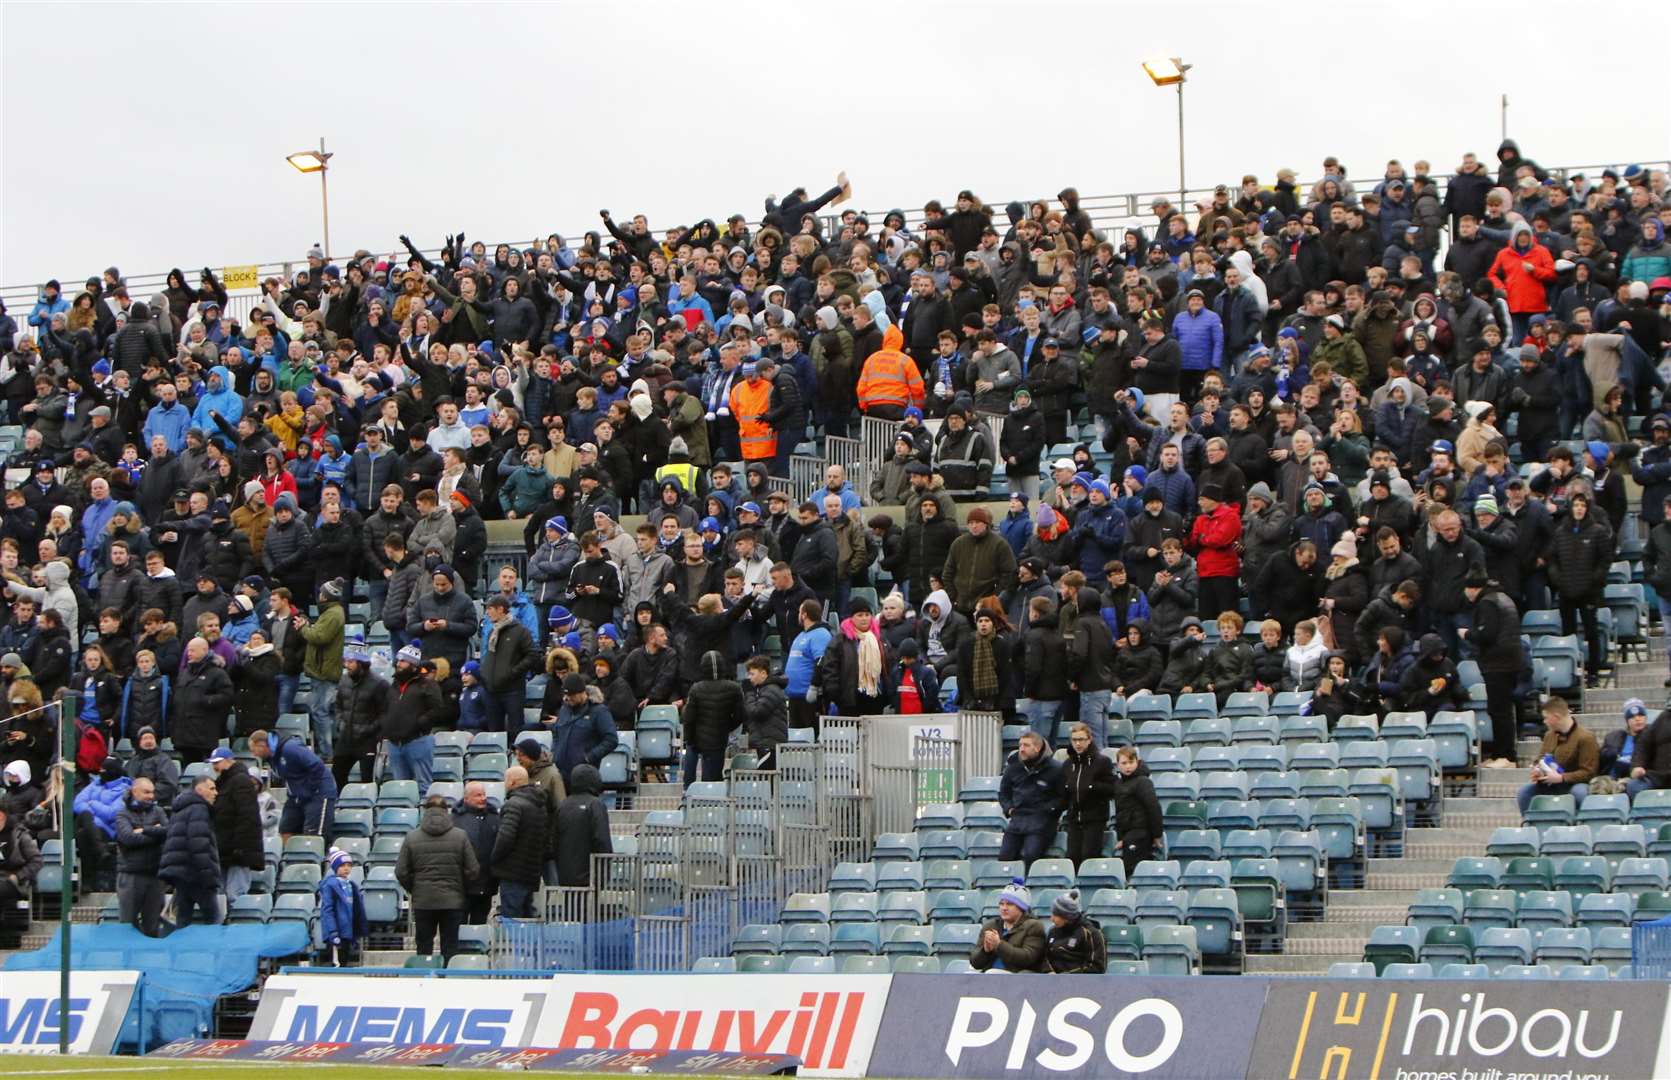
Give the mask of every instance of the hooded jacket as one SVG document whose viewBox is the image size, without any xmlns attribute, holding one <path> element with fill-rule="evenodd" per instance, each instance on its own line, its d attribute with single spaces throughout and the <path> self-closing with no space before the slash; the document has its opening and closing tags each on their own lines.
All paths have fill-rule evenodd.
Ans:
<svg viewBox="0 0 1671 1080">
<path fill-rule="evenodd" d="M 396 878 L 409 894 L 412 908 L 419 911 L 461 910 L 467 902 L 467 885 L 481 877 L 483 872 L 474 847 L 465 831 L 455 826 L 447 810 L 441 807 L 426 807 L 422 812 L 419 827 L 407 834 L 397 857 Z M 540 802 L 538 789 L 519 788 L 533 793 L 536 804 Z"/>
<path fill-rule="evenodd" d="M 1128 624 L 1127 631 L 1136 630 L 1139 634 L 1139 643 L 1135 645 L 1128 643 L 1115 653 L 1113 663 L 1115 689 L 1124 696 L 1129 697 L 1141 690 L 1153 691 L 1158 686 L 1164 670 L 1164 663 L 1159 651 L 1150 641 L 1150 629 L 1147 620 L 1137 619 Z"/>
<path fill-rule="evenodd" d="M 548 838 L 548 799 L 540 788 L 530 783 L 517 788 L 509 793 L 501 810 L 499 831 L 495 841 L 491 865 L 492 874 L 501 881 L 533 885 L 541 880 Z"/>
<path fill-rule="evenodd" d="M 206 432 L 219 430 L 210 415 L 214 411 L 230 425 L 236 425 L 243 415 L 243 400 L 238 394 L 230 371 L 221 364 L 210 368 L 210 378 L 219 377 L 221 390 L 210 390 L 207 382 L 192 415 L 191 426 L 199 428 Z M 230 446 L 230 441 L 221 435 L 216 435 L 225 444 Z"/>
<path fill-rule="evenodd" d="M 1487 273 L 1489 280 L 1506 292 L 1510 312 L 1516 314 L 1545 313 L 1549 308 L 1547 286 L 1557 278 L 1553 258 L 1547 249 L 1536 243 L 1529 225 L 1518 221 L 1511 229 L 1509 245 L 1497 254 Z"/>
<path fill-rule="evenodd" d="M 687 694 L 684 715 L 684 742 L 699 752 L 716 752 L 725 750 L 730 732 L 739 727 L 744 718 L 743 693 L 735 678 L 735 668 L 717 651 L 710 650 L 702 654 L 700 662 L 701 679 L 693 684 Z"/>
<path fill-rule="evenodd" d="M 572 775 L 572 790 L 556 809 L 555 831 L 558 838 L 555 854 L 559 885 L 566 887 L 584 887 L 590 884 L 591 855 L 613 853 L 607 808 L 601 800 L 602 783 L 597 768 L 583 763 L 576 767 Z"/>
</svg>

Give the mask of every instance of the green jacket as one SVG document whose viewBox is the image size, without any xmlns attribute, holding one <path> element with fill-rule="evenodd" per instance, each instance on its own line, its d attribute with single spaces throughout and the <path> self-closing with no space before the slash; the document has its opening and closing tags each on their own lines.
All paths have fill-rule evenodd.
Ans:
<svg viewBox="0 0 1671 1080">
<path fill-rule="evenodd" d="M 1320 361 L 1327 360 L 1335 374 L 1353 381 L 1362 389 L 1368 386 L 1369 367 L 1362 345 L 1354 338 L 1346 334 L 1338 339 L 1321 341 L 1311 354 L 1310 362 L 1313 367 Z"/>
<path fill-rule="evenodd" d="M 499 500 L 503 510 L 526 516 L 536 510 L 548 499 L 553 479 L 542 467 L 534 470 L 523 464 L 517 467 L 504 482 L 499 491 Z"/>
<path fill-rule="evenodd" d="M 690 462 L 704 468 L 712 464 L 712 458 L 704 409 L 700 401 L 688 393 L 681 392 L 676 395 L 669 412 L 668 419 L 672 435 L 685 439 Z"/>
<path fill-rule="evenodd" d="M 345 617 L 344 610 L 340 602 L 333 601 L 322 604 L 319 617 L 301 630 L 305 644 L 302 670 L 312 679 L 327 679 L 334 685 L 339 681 L 342 675 Z"/>
<path fill-rule="evenodd" d="M 305 361 L 299 366 L 293 364 L 287 359 L 280 364 L 276 383 L 278 391 L 287 391 L 299 392 L 301 388 L 311 386 L 314 381 L 315 371 L 313 364 Z"/>
<path fill-rule="evenodd" d="M 967 531 L 956 538 L 949 549 L 942 580 L 955 609 L 968 616 L 982 597 L 995 595 L 1015 587 L 1017 566 L 1013 549 L 995 529 L 990 528 L 979 539 Z"/>
</svg>

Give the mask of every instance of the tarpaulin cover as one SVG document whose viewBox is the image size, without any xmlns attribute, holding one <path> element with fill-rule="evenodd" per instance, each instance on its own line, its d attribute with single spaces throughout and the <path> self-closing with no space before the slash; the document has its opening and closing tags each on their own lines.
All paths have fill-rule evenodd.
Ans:
<svg viewBox="0 0 1671 1080">
<path fill-rule="evenodd" d="M 261 925 L 189 926 L 161 939 L 147 937 L 131 926 L 113 924 L 77 925 L 71 937 L 71 970 L 137 970 L 146 973 L 137 1000 L 140 1008 L 131 1009 L 118 1043 L 129 1050 L 138 1048 L 140 1031 L 145 1030 L 147 1046 L 155 1047 L 176 1039 L 197 1037 L 210 1032 L 216 1000 L 222 995 L 244 991 L 255 984 L 260 960 L 299 955 L 310 947 L 308 928 L 298 921 Z M 46 947 L 33 952 L 14 954 L 4 964 L 9 971 L 58 971 L 60 960 L 59 930 Z"/>
</svg>

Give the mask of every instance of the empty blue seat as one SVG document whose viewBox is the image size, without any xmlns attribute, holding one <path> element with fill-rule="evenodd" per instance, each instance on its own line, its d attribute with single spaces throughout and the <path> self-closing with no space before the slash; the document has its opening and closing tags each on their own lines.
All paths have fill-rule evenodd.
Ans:
<svg viewBox="0 0 1671 1080">
<path fill-rule="evenodd" d="M 1564 928 L 1557 927 L 1544 930 L 1537 940 L 1536 959 L 1538 963 L 1559 964 L 1590 964 L 1592 953 L 1592 933 L 1590 927 Z"/>
<path fill-rule="evenodd" d="M 880 900 L 879 893 L 852 891 L 831 894 L 830 922 L 835 923 L 857 922 L 868 923 L 876 921 Z"/>
<path fill-rule="evenodd" d="M 1453 888 L 1425 888 L 1418 890 L 1416 897 L 1408 907 L 1407 924 L 1424 931 L 1431 926 L 1457 924 L 1463 921 L 1465 902 L 1463 891 Z"/>
<path fill-rule="evenodd" d="M 830 944 L 830 955 L 857 955 L 874 956 L 880 953 L 881 940 L 879 924 L 872 922 L 843 922 L 833 926 Z"/>
<path fill-rule="evenodd" d="M 1269 702 L 1268 695 L 1263 691 L 1232 692 L 1219 710 L 1219 715 L 1235 718 L 1248 717 L 1263 717 L 1269 715 L 1268 706 Z"/>
<path fill-rule="evenodd" d="M 783 954 L 793 956 L 799 955 L 824 956 L 829 952 L 831 933 L 831 925 L 824 922 L 796 922 L 784 928 L 781 947 Z"/>
<path fill-rule="evenodd" d="M 1327 971 L 1327 978 L 1375 978 L 1378 974 L 1374 964 L 1369 962 L 1335 962 L 1330 965 Z"/>
<path fill-rule="evenodd" d="M 1517 925 L 1536 932 L 1553 928 L 1567 928 L 1573 924 L 1573 895 L 1565 890 L 1530 890 L 1519 897 Z"/>
<path fill-rule="evenodd" d="M 1418 963 L 1389 963 L 1382 973 L 1382 978 L 1397 979 L 1430 979 L 1434 977 L 1434 970 L 1432 965 L 1428 963 L 1416 962 Z"/>
<path fill-rule="evenodd" d="M 1183 726 L 1181 722 L 1169 719 L 1153 719 L 1136 724 L 1134 742 L 1137 747 L 1166 746 L 1176 747 L 1183 745 Z"/>
<path fill-rule="evenodd" d="M 1149 965 L 1151 973 L 1163 975 L 1191 975 L 1199 972 L 1201 953 L 1195 927 L 1184 925 L 1158 925 L 1144 931 L 1143 958 Z"/>
<path fill-rule="evenodd" d="M 1125 924 L 1135 922 L 1137 894 L 1135 889 L 1115 888 L 1098 888 L 1091 893 L 1085 904 L 1086 914 L 1098 920 L 1106 929 L 1112 924 L 1118 923 Z"/>
<path fill-rule="evenodd" d="M 1364 961 L 1374 963 L 1383 972 L 1389 963 L 1415 963 L 1426 932 L 1413 926 L 1380 926 L 1373 929 L 1364 950 Z"/>
<path fill-rule="evenodd" d="M 784 931 L 780 926 L 765 924 L 750 924 L 741 927 L 733 938 L 732 947 L 733 955 L 739 957 L 751 954 L 775 954 L 781 951 Z"/>
<path fill-rule="evenodd" d="M 1229 746 L 1231 737 L 1231 723 L 1230 719 L 1211 716 L 1204 716 L 1189 721 L 1183 735 L 1183 744 L 1196 747 L 1211 745 Z M 1210 699 L 1213 695 L 1202 695 Z"/>
<path fill-rule="evenodd" d="M 844 862 L 838 864 L 832 873 L 829 884 L 829 890 L 832 894 L 844 892 L 874 892 L 876 887 L 877 869 L 875 865 L 870 863 Z"/>
<path fill-rule="evenodd" d="M 1148 746 L 1141 755 L 1152 775 L 1167 772 L 1186 772 L 1192 769 L 1193 750 L 1187 747 L 1161 746 Z"/>
<path fill-rule="evenodd" d="M 1631 925 L 1634 912 L 1634 898 L 1629 894 L 1612 894 L 1597 893 L 1584 896 L 1580 901 L 1576 915 L 1577 923 L 1594 929 L 1604 927 L 1627 927 Z"/>
</svg>

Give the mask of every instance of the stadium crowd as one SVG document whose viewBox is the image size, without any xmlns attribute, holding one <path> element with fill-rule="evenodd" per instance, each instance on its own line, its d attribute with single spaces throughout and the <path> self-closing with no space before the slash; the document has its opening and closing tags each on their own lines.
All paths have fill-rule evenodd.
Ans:
<svg viewBox="0 0 1671 1080">
<path fill-rule="evenodd" d="M 72 783 L 85 850 L 119 872 L 124 916 L 156 933 L 165 882 L 186 914 L 241 894 L 264 865 L 263 832 L 331 835 L 338 793 L 384 754 L 390 776 L 430 786 L 437 730 L 506 731 L 516 752 L 500 807 L 480 789 L 427 803 L 400 862 L 424 936 L 500 910 L 525 914 L 538 883 L 581 880 L 589 852 L 608 849 L 596 769 L 647 705 L 675 705 L 683 717 L 684 781 L 718 779 L 735 732 L 769 769 L 776 746 L 826 713 L 939 712 L 942 699 L 1024 720 L 1035 733 L 1005 766 L 1006 856 L 1036 857 L 1064 814 L 1088 853 L 1116 815 L 1128 859 L 1148 857 L 1161 832 L 1138 755 L 1101 756 L 1114 695 L 1307 689 L 1320 715 L 1461 707 L 1457 659 L 1476 658 L 1489 694 L 1488 766 L 1512 766 L 1519 721 L 1537 717 L 1520 613 L 1550 607 L 1587 640 L 1586 679 L 1603 670 L 1596 613 L 1637 481 L 1648 581 L 1671 609 L 1671 419 L 1661 412 L 1671 321 L 1671 202 L 1660 170 L 1554 176 L 1506 140 L 1489 166 L 1468 154 L 1441 191 L 1425 161 L 1354 178 L 1332 157 L 1315 184 L 1248 175 L 1189 208 L 1155 198 L 1152 222 L 1104 235 L 1073 190 L 995 212 L 968 190 L 909 217 L 844 209 L 848 184 L 766 200 L 765 214 L 654 231 L 642 214 L 571 242 L 554 234 L 523 248 L 450 235 L 436 260 L 402 236 L 403 252 L 330 261 L 318 247 L 239 321 L 216 274 L 173 271 L 155 296 L 133 295 L 114 266 L 74 290 L 49 280 L 23 323 L 0 311 L 0 400 L 23 434 L 0 522 L 0 567 L 11 617 L 0 630 L 0 672 L 12 716 L 0 730 L 7 786 L 0 822 L 0 900 L 29 884 L 59 787 Z M 895 443 L 861 492 L 837 464 L 804 502 L 777 485 L 799 443 L 854 432 L 860 416 L 900 422 Z M 1633 735 L 1626 784 L 1671 787 L 1671 712 Z M 523 521 L 527 568 L 484 573 L 489 521 Z M 392 672 L 345 629 L 359 596 L 389 635 Z M 51 701 L 68 692 L 76 720 L 75 762 L 60 770 Z M 320 887 L 351 931 L 356 907 L 331 874 Z M 311 715 L 311 739 L 278 726 L 299 704 Z M 1538 790 L 1571 790 L 1579 778 L 1557 769 Z M 1063 763 L 1047 741 L 1076 721 Z M 211 772 L 187 785 L 179 768 L 203 760 Z M 246 739 L 258 776 L 226 741 Z"/>
</svg>

